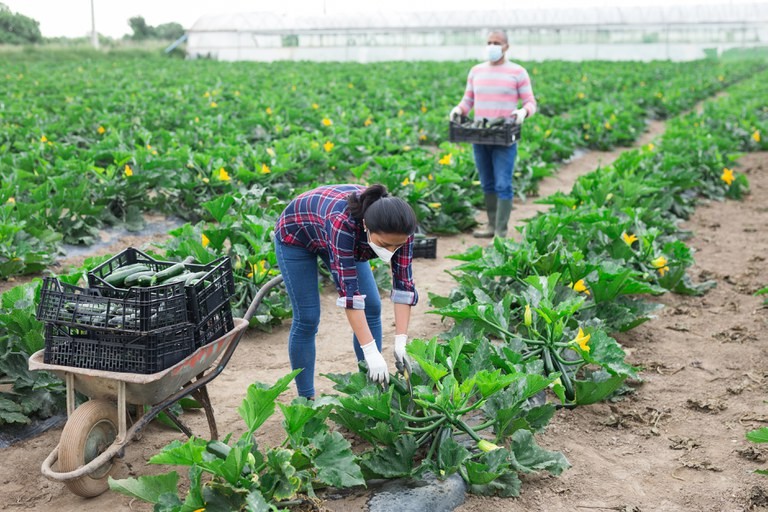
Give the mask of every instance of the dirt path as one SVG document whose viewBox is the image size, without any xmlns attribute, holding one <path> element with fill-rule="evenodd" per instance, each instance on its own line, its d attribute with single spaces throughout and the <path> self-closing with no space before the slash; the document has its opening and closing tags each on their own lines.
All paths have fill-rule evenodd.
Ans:
<svg viewBox="0 0 768 512">
<path fill-rule="evenodd" d="M 596 510 L 673 511 L 727 511 L 768 510 L 749 506 L 767 504 L 764 479 L 749 472 L 765 465 L 763 459 L 749 460 L 737 452 L 749 448 L 743 433 L 768 421 L 765 399 L 767 311 L 751 293 L 768 283 L 768 240 L 762 233 L 768 224 L 766 154 L 744 156 L 737 171 L 747 172 L 754 192 L 743 202 L 704 204 L 685 227 L 696 233 L 690 244 L 697 249 L 693 278 L 717 279 L 719 286 L 704 297 L 693 298 L 668 295 L 659 299 L 667 306 L 656 319 L 618 337 L 633 364 L 645 367 L 635 393 L 622 401 L 559 412 L 539 442 L 550 449 L 562 451 L 574 466 L 560 477 L 525 475 L 520 499 L 500 499 L 469 496 L 458 512 Z M 39 465 L 59 440 L 60 428 L 2 451 L 0 509 L 83 511 L 124 510 L 150 511 L 151 507 L 111 492 L 89 501 L 72 496 L 61 484 L 49 481 L 40 474 Z M 234 359 L 209 388 L 221 433 L 241 433 L 244 425 L 236 412 L 248 385 L 253 381 L 272 382 L 288 373 L 287 324 L 268 334 L 252 331 L 244 338 Z M 477 243 L 469 236 L 440 237 L 436 260 L 415 260 L 414 270 L 423 299 L 414 312 L 411 336 L 428 338 L 442 330 L 438 316 L 423 314 L 430 309 L 426 300 L 429 291 L 447 295 L 454 282 L 445 272 L 457 263 L 444 258 Z M 342 311 L 334 306 L 334 292 L 324 296 L 324 315 L 318 336 L 318 373 L 351 371 L 355 366 L 350 337 Z M 162 472 L 169 468 L 146 465 L 145 461 L 179 434 L 154 426 L 146 430 L 142 440 L 131 444 L 115 469 L 117 478 Z M 542 183 L 541 195 L 569 190 L 576 177 L 613 161 L 621 151 L 607 153 L 590 153 L 565 166 L 557 176 Z M 329 510 L 344 512 L 365 510 L 366 493 L 362 490 L 324 503 Z M 283 438 L 277 418 L 258 432 L 259 443 L 274 444 Z M 518 223 L 546 206 L 529 203 L 516 205 L 512 220 Z M 186 414 L 185 419 L 199 435 L 208 435 L 203 414 Z M 385 308 L 385 355 L 391 360 L 392 313 Z M 651 142 L 664 128 L 657 123 L 637 145 Z M 318 392 L 332 392 L 331 382 L 319 376 L 317 383 Z M 295 394 L 293 387 L 284 399 L 291 400 Z"/>
</svg>

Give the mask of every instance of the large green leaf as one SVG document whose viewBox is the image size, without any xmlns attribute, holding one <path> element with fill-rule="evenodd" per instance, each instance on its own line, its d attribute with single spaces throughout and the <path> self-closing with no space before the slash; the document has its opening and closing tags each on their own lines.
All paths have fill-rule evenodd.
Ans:
<svg viewBox="0 0 768 512">
<path fill-rule="evenodd" d="M 415 456 L 417 447 L 415 438 L 410 434 L 406 434 L 399 438 L 393 446 L 388 446 L 371 454 L 362 460 L 361 464 L 374 474 L 384 478 L 396 478 L 407 477 L 411 475 L 414 469 Z"/>
<path fill-rule="evenodd" d="M 231 206 L 235 201 L 231 195 L 226 194 L 214 198 L 206 202 L 202 205 L 211 215 L 217 222 L 221 222 Z"/>
<path fill-rule="evenodd" d="M 250 439 L 251 435 L 275 412 L 275 401 L 280 394 L 285 391 L 290 383 L 302 369 L 298 369 L 279 379 L 272 387 L 267 387 L 260 383 L 255 383 L 250 385 L 247 391 L 246 396 L 238 411 L 247 425 L 248 431 L 243 435 L 243 439 Z"/>
<path fill-rule="evenodd" d="M 358 485 L 364 485 L 365 481 L 359 466 L 355 461 L 356 457 L 352 451 L 350 443 L 338 432 L 322 433 L 312 441 L 318 453 L 313 457 L 313 462 L 317 469 L 317 480 L 334 487 L 350 487 Z"/>
<path fill-rule="evenodd" d="M 446 438 L 441 441 L 436 455 L 436 460 L 440 473 L 440 478 L 445 478 L 457 472 L 459 469 L 470 456 L 470 452 L 465 447 L 461 445 L 451 436 Z"/>
<path fill-rule="evenodd" d="M 547 471 L 554 475 L 558 475 L 571 466 L 563 455 L 558 452 L 545 450 L 537 445 L 531 432 L 526 430 L 517 430 L 512 437 L 512 448 L 514 455 L 512 466 L 520 471 L 528 473 L 543 470 Z"/>
<path fill-rule="evenodd" d="M 136 478 L 119 479 L 108 478 L 108 482 L 110 489 L 119 492 L 128 496 L 152 503 L 158 503 L 162 495 L 167 494 L 177 495 L 178 475 L 174 470 L 166 474 L 143 476 Z"/>
<path fill-rule="evenodd" d="M 156 454 L 149 459 L 149 464 L 156 464 L 179 465 L 191 466 L 203 462 L 203 454 L 206 449 L 206 440 L 193 437 L 183 443 L 177 440 L 172 441 L 171 443 L 164 447 L 160 453 Z"/>
</svg>

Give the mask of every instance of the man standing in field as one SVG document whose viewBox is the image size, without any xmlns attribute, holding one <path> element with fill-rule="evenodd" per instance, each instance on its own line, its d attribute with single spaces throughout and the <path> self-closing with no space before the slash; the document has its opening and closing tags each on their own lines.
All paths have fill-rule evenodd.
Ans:
<svg viewBox="0 0 768 512">
<path fill-rule="evenodd" d="M 500 118 L 506 119 L 513 118 L 515 123 L 520 124 L 536 112 L 537 106 L 529 76 L 523 67 L 506 59 L 505 54 L 509 48 L 507 34 L 501 30 L 493 30 L 488 34 L 486 51 L 488 61 L 476 65 L 470 70 L 464 95 L 460 104 L 451 110 L 449 118 L 453 120 L 469 113 L 474 108 L 474 119 L 488 118 L 489 122 Z M 475 231 L 473 235 L 478 238 L 506 237 L 509 217 L 512 209 L 513 191 L 513 174 L 517 151 L 517 143 L 510 146 L 479 144 L 473 144 L 475 161 L 484 195 L 488 224 L 487 229 Z"/>
</svg>

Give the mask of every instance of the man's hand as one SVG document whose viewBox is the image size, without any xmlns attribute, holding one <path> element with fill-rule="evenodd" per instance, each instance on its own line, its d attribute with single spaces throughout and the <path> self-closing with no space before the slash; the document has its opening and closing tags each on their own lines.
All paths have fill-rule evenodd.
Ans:
<svg viewBox="0 0 768 512">
<path fill-rule="evenodd" d="M 394 352 L 396 364 L 402 364 L 406 356 L 406 347 L 408 338 L 407 334 L 395 334 Z"/>
<path fill-rule="evenodd" d="M 516 110 L 512 113 L 515 117 L 515 124 L 519 125 L 523 123 L 523 122 L 527 116 L 527 110 L 523 108 Z"/>
<path fill-rule="evenodd" d="M 460 107 L 456 105 L 451 111 L 449 115 L 449 121 L 456 121 L 458 122 L 463 114 L 463 113 Z"/>
<path fill-rule="evenodd" d="M 368 378 L 373 381 L 382 385 L 389 382 L 389 374 L 387 364 L 376 345 L 375 340 L 371 340 L 367 345 L 361 345 L 368 368 Z"/>
</svg>

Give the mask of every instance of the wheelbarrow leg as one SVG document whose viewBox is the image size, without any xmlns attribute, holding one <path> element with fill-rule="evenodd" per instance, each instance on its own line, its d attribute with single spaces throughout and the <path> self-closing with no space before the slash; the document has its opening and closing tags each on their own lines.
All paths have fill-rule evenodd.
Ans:
<svg viewBox="0 0 768 512">
<path fill-rule="evenodd" d="M 168 408 L 164 412 L 171 421 L 190 439 L 193 435 L 190 429 L 177 417 L 175 413 L 171 412 Z"/>
<path fill-rule="evenodd" d="M 194 391 L 193 395 L 201 404 L 205 412 L 209 427 L 211 440 L 218 440 L 218 433 L 212 406 L 207 389 L 206 385 L 204 385 Z"/>
</svg>

